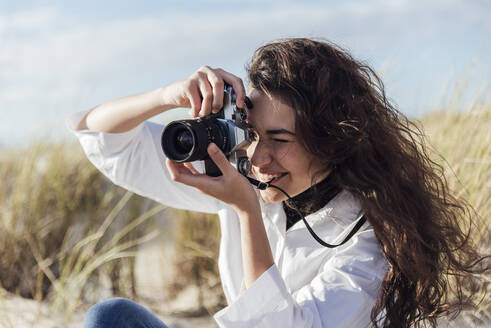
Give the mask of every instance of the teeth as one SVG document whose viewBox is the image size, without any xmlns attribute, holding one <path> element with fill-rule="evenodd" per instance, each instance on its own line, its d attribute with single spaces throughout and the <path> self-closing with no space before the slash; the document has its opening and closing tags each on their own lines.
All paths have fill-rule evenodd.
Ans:
<svg viewBox="0 0 491 328">
<path fill-rule="evenodd" d="M 258 179 L 264 182 L 265 182 L 269 181 L 273 179 L 281 176 L 283 174 L 279 173 L 281 174 L 272 175 L 266 174 L 259 174 Z"/>
</svg>

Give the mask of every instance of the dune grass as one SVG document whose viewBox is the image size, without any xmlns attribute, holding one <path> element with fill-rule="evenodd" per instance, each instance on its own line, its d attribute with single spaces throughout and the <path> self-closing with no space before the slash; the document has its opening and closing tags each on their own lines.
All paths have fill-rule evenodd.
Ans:
<svg viewBox="0 0 491 328">
<path fill-rule="evenodd" d="M 24 149 L 9 150 L 3 153 L 0 162 L 0 176 L 2 180 L 0 187 L 0 246 L 2 250 L 0 261 L 0 281 L 3 289 L 24 297 L 49 301 L 55 310 L 64 313 L 68 320 L 82 300 L 96 301 L 100 294 L 100 280 L 103 274 L 112 278 L 112 292 L 120 296 L 136 297 L 133 260 L 138 245 L 155 237 L 159 231 L 150 231 L 149 221 L 163 210 L 164 206 L 153 203 L 113 185 L 88 162 L 78 145 L 36 143 Z"/>
<path fill-rule="evenodd" d="M 468 227 L 480 253 L 484 255 L 491 255 L 491 238 L 490 234 L 491 214 L 491 105 L 480 105 L 476 103 L 469 110 L 464 112 L 456 110 L 448 109 L 433 112 L 424 117 L 421 121 L 428 136 L 428 140 L 432 149 L 433 158 L 444 167 L 448 185 L 453 194 L 467 202 L 474 211 L 474 225 Z M 491 281 L 489 273 L 480 276 L 480 289 L 476 298 L 478 303 L 476 308 L 469 311 L 467 316 L 463 318 L 469 326 L 484 326 L 483 322 L 491 322 L 491 304 L 489 300 Z M 471 290 L 464 290 L 464 294 L 472 294 Z"/>
<path fill-rule="evenodd" d="M 211 315 L 226 305 L 226 301 L 221 284 L 218 269 L 218 256 L 220 236 L 219 216 L 215 215 L 175 210 L 175 218 L 177 225 L 174 238 L 176 253 L 174 264 L 178 269 L 180 273 L 170 287 L 169 296 L 177 296 L 181 290 L 190 284 L 195 285 L 198 289 L 198 308 L 195 313 L 207 313 Z"/>
<path fill-rule="evenodd" d="M 428 136 L 428 139 L 433 150 L 435 160 L 445 167 L 445 174 L 449 187 L 455 195 L 466 200 L 476 211 L 478 215 L 477 231 L 473 231 L 474 237 L 482 250 L 489 253 L 490 247 L 489 225 L 491 220 L 491 106 L 477 106 L 468 112 L 463 112 L 448 110 L 441 112 L 434 112 L 428 115 L 421 121 Z"/>
</svg>

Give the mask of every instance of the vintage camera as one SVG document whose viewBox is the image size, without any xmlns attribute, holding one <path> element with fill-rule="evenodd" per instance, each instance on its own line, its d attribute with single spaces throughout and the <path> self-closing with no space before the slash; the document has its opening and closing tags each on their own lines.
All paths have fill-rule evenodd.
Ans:
<svg viewBox="0 0 491 328">
<path fill-rule="evenodd" d="M 203 160 L 206 174 L 210 176 L 221 176 L 221 172 L 208 155 L 207 150 L 209 143 L 214 142 L 223 152 L 231 163 L 236 167 L 239 172 L 245 176 L 249 174 L 251 167 L 246 155 L 246 148 L 254 139 L 254 134 L 252 129 L 247 123 L 247 111 L 236 106 L 236 96 L 231 86 L 226 84 L 224 88 L 224 94 L 223 107 L 218 113 L 195 119 L 179 120 L 170 122 L 165 128 L 162 134 L 161 141 L 162 148 L 166 156 L 171 160 L 177 162 L 189 162 Z M 246 106 L 251 110 L 252 104 L 246 96 Z"/>
</svg>

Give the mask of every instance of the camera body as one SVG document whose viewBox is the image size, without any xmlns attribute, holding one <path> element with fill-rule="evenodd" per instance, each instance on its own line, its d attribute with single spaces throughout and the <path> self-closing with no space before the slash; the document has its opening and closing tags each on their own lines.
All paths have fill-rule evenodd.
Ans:
<svg viewBox="0 0 491 328">
<path fill-rule="evenodd" d="M 213 142 L 220 148 L 230 162 L 236 167 L 239 172 L 245 176 L 249 175 L 251 165 L 247 158 L 246 152 L 246 148 L 254 139 L 254 134 L 250 126 L 247 122 L 247 111 L 236 106 L 236 95 L 233 89 L 230 85 L 225 84 L 224 93 L 223 106 L 218 113 L 199 118 L 173 121 L 166 126 L 161 137 L 161 142 L 162 148 L 166 156 L 171 160 L 177 162 L 189 162 L 203 160 L 206 174 L 210 176 L 221 176 L 221 172 L 208 155 L 207 150 L 209 143 Z M 250 101 L 246 96 L 246 106 L 250 109 L 253 107 Z"/>
</svg>

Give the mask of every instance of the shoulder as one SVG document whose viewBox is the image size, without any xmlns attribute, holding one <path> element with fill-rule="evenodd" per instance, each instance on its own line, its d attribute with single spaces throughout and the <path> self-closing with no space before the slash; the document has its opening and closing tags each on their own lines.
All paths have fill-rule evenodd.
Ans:
<svg viewBox="0 0 491 328">
<path fill-rule="evenodd" d="M 343 189 L 338 195 L 331 200 L 326 206 L 327 208 L 331 208 L 330 212 L 330 216 L 334 218 L 342 219 L 346 219 L 348 224 L 358 217 L 362 212 L 361 202 L 351 193 Z"/>
</svg>

